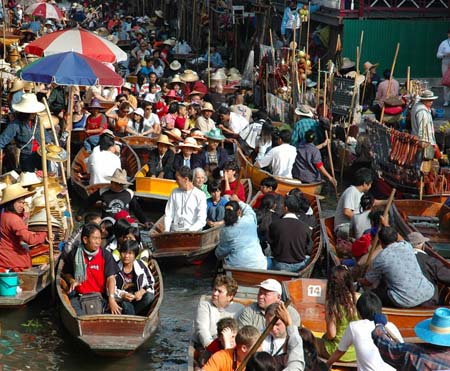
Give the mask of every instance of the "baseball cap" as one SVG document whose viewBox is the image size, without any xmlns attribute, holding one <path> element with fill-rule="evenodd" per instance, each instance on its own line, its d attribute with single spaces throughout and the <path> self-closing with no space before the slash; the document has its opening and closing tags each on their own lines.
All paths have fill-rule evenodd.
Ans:
<svg viewBox="0 0 450 371">
<path fill-rule="evenodd" d="M 263 281 L 258 285 L 256 286 L 259 287 L 266 289 L 264 290 L 276 292 L 280 295 L 282 295 L 282 287 L 280 283 L 274 279 L 267 279 Z"/>
</svg>

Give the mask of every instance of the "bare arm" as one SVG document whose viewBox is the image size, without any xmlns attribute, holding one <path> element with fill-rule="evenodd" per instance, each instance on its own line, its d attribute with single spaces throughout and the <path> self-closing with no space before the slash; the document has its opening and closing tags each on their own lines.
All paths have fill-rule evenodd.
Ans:
<svg viewBox="0 0 450 371">
<path fill-rule="evenodd" d="M 122 308 L 118 305 L 115 299 L 114 295 L 116 287 L 116 282 L 115 277 L 116 276 L 112 275 L 107 277 L 107 285 L 108 301 L 110 309 L 112 314 L 118 315 L 122 313 Z"/>
</svg>

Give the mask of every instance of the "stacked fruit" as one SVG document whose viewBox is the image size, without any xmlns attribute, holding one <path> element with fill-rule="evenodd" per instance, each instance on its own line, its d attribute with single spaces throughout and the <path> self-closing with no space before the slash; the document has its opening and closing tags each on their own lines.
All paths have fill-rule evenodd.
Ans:
<svg viewBox="0 0 450 371">
<path fill-rule="evenodd" d="M 311 64 L 310 55 L 305 53 L 305 51 L 301 50 L 299 51 L 298 52 L 298 65 L 299 79 L 306 81 L 308 74 L 309 76 L 312 72 Z"/>
<path fill-rule="evenodd" d="M 307 5 L 305 4 L 299 11 L 301 22 L 308 22 L 308 13 L 309 13 Z"/>
</svg>

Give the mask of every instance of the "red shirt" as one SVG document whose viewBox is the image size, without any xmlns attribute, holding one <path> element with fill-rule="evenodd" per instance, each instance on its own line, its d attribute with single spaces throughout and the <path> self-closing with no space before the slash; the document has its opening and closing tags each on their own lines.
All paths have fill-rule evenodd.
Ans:
<svg viewBox="0 0 450 371">
<path fill-rule="evenodd" d="M 230 183 L 229 185 L 231 190 L 225 191 L 225 183 L 226 182 L 222 181 L 222 187 L 221 185 L 223 195 L 232 195 L 236 192 L 235 191 L 237 184 L 237 180 L 238 182 L 237 178 L 236 180 Z M 241 182 L 239 185 L 238 190 L 236 194 L 241 201 L 246 202 L 246 197 L 244 187 Z"/>
<path fill-rule="evenodd" d="M 80 294 L 86 294 L 95 292 L 102 293 L 106 292 L 105 262 L 103 255 L 102 249 L 99 249 L 97 253 L 90 261 L 87 256 L 83 251 L 84 260 L 86 265 L 86 280 L 76 287 L 76 291 Z"/>
<path fill-rule="evenodd" d="M 87 117 L 86 130 L 93 130 L 101 128 L 104 129 L 102 130 L 107 129 L 107 122 L 105 116 L 101 113 L 98 117 L 94 118 L 91 116 Z M 89 136 L 95 134 L 88 134 Z"/>
</svg>

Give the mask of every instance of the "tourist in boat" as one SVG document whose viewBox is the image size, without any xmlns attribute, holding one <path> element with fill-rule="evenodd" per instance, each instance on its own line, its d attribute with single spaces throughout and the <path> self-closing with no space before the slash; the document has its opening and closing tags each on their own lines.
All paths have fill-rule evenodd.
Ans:
<svg viewBox="0 0 450 371">
<path fill-rule="evenodd" d="M 239 92 L 235 94 L 234 99 L 234 103 L 230 107 L 231 112 L 233 112 L 242 116 L 249 122 L 253 121 L 252 120 L 252 111 L 246 104 L 245 106 L 244 96 Z"/>
<path fill-rule="evenodd" d="M 202 168 L 208 169 L 210 164 L 216 164 L 221 171 L 223 169 L 225 164 L 229 161 L 228 153 L 221 145 L 225 139 L 220 129 L 218 128 L 214 128 L 204 134 L 207 139 L 207 145 L 201 153 Z"/>
<path fill-rule="evenodd" d="M 29 248 L 22 244 L 33 245 L 44 243 L 47 237 L 47 232 L 33 232 L 29 231 L 25 222 L 25 208 L 26 198 L 34 194 L 34 191 L 29 191 L 17 183 L 7 186 L 2 192 L 2 198 L 0 204 L 2 210 L 0 218 L 0 270 L 4 271 L 8 269 L 15 271 L 21 271 L 32 266 L 31 258 Z"/>
<path fill-rule="evenodd" d="M 212 354 L 224 349 L 234 349 L 236 345 L 235 340 L 238 330 L 238 324 L 236 318 L 226 317 L 221 319 L 217 322 L 216 329 L 217 337 L 206 347 L 207 359 L 200 363 L 200 366 L 203 366 Z"/>
<path fill-rule="evenodd" d="M 64 257 L 64 265 L 62 271 L 62 275 L 68 286 L 68 293 L 71 305 L 78 316 L 87 314 L 80 300 L 82 296 L 93 293 L 97 293 L 101 295 L 104 308 L 107 303 L 112 314 L 120 314 L 122 309 L 117 303 L 114 296 L 116 283 L 115 275 L 118 271 L 118 268 L 111 253 L 105 249 L 101 248 L 101 228 L 96 224 L 89 223 L 84 226 L 81 235 L 82 245 L 71 251 L 70 254 Z"/>
<path fill-rule="evenodd" d="M 200 167 L 198 167 L 193 170 L 193 182 L 194 186 L 204 192 L 207 199 L 211 196 L 209 192 L 208 193 L 207 178 L 206 173 L 204 169 Z"/>
<path fill-rule="evenodd" d="M 350 322 L 357 320 L 358 316 L 356 306 L 356 295 L 351 272 L 347 266 L 341 265 L 332 268 L 328 278 L 326 293 L 325 309 L 326 331 L 322 338 L 318 339 L 319 355 L 327 359 L 336 351 L 344 333 Z M 340 359 L 345 362 L 352 362 L 356 360 L 355 348 L 351 345 L 345 353 Z"/>
<path fill-rule="evenodd" d="M 202 367 L 201 371 L 235 371 L 245 357 L 247 353 L 257 341 L 261 333 L 253 326 L 245 326 L 240 328 L 236 336 L 235 341 L 236 345 L 234 349 L 225 349 L 213 354 L 206 364 Z"/>
<path fill-rule="evenodd" d="M 119 156 L 120 152 L 120 148 L 116 144 L 113 137 L 109 133 L 105 133 L 100 136 L 99 146 L 99 150 L 92 153 L 88 159 L 88 172 L 90 175 L 89 184 L 93 184 L 110 183 L 110 181 L 105 177 L 112 176 L 116 169 L 121 169 L 121 161 Z"/>
<path fill-rule="evenodd" d="M 201 300 L 197 309 L 197 313 L 195 323 L 195 341 L 204 348 L 208 348 L 220 333 L 217 332 L 217 322 L 224 318 L 236 318 L 240 313 L 244 307 L 242 304 L 233 301 L 238 289 L 237 282 L 231 277 L 220 275 L 215 278 L 211 296 L 211 300 Z"/>
<path fill-rule="evenodd" d="M 127 133 L 130 135 L 143 135 L 144 131 L 144 110 L 140 107 L 139 107 L 134 110 L 132 114 L 132 118 L 129 122 L 128 124 Z"/>
<path fill-rule="evenodd" d="M 81 242 L 81 238 L 82 226 L 81 226 L 74 232 L 72 234 L 65 243 L 64 246 L 64 252 L 67 254 L 75 247 L 79 245 Z M 100 225 L 102 222 L 102 218 L 100 214 L 96 212 L 90 212 L 86 214 L 85 214 L 84 218 L 83 222 L 84 221 L 83 225 L 85 224 L 92 223 Z M 77 218 L 77 220 L 81 220 L 81 218 Z"/>
<path fill-rule="evenodd" d="M 218 259 L 223 259 L 224 264 L 234 267 L 239 267 L 257 269 L 267 269 L 267 261 L 261 249 L 257 233 L 256 215 L 251 207 L 243 202 L 238 200 L 237 196 L 233 195 L 225 206 L 225 213 L 224 220 L 225 226 L 221 231 L 219 244 L 216 249 L 215 254 Z"/>
<path fill-rule="evenodd" d="M 272 149 L 273 141 L 273 135 L 275 129 L 272 124 L 268 122 L 264 122 L 262 125 L 261 130 L 256 140 L 255 148 L 252 154 L 252 158 L 254 158 L 254 162 L 258 162 Z"/>
<path fill-rule="evenodd" d="M 118 102 L 105 112 L 106 117 L 112 122 L 113 131 L 116 136 L 120 136 L 122 137 L 127 135 L 130 125 L 130 120 L 129 116 L 133 109 L 131 105 L 128 101 L 125 101 L 121 103 Z"/>
<path fill-rule="evenodd" d="M 275 192 L 278 186 L 278 183 L 276 179 L 272 177 L 266 177 L 261 181 L 260 186 L 260 191 L 258 197 L 252 202 L 252 206 L 255 210 L 261 207 L 262 200 L 266 194 L 270 194 L 274 196 L 276 200 L 276 212 L 278 215 L 282 215 L 284 211 L 283 208 L 284 201 L 283 200 L 283 196 Z"/>
<path fill-rule="evenodd" d="M 231 112 L 230 108 L 225 106 L 221 106 L 217 112 L 219 116 L 220 120 L 220 124 L 218 126 L 222 131 L 224 133 L 234 138 L 239 138 L 239 134 L 249 125 L 249 121 L 241 115 Z"/>
<path fill-rule="evenodd" d="M 369 291 L 362 294 L 358 299 L 356 305 L 360 318 L 360 320 L 350 322 L 344 333 L 336 351 L 328 358 L 327 365 L 330 367 L 342 357 L 352 344 L 355 349 L 356 355 L 357 369 L 361 371 L 370 371 L 374 370 L 387 371 L 392 371 L 396 370 L 383 361 L 377 348 L 371 338 L 371 332 L 375 329 L 374 316 L 382 312 L 382 303 L 375 293 Z M 393 323 L 389 322 L 384 326 L 389 332 L 399 343 L 403 343 L 403 339 L 397 327 Z"/>
<path fill-rule="evenodd" d="M 328 145 L 328 140 L 316 146 L 313 142 L 315 141 L 315 132 L 312 130 L 308 130 L 305 134 L 305 142 L 298 145 L 295 161 L 293 165 L 292 172 L 293 178 L 299 179 L 303 183 L 314 183 L 321 182 L 323 177 L 329 181 L 334 187 L 337 187 L 337 183 L 336 179 L 332 177 L 324 167 L 320 150 Z"/>
<path fill-rule="evenodd" d="M 351 247 L 351 251 L 353 256 L 358 264 L 359 265 L 366 265 L 369 252 L 372 245 L 372 241 L 375 236 L 378 232 L 379 228 L 384 225 L 388 226 L 387 220 L 383 216 L 383 210 L 372 210 L 368 215 L 370 222 L 370 227 L 357 239 L 352 243 Z M 374 248 L 372 254 L 372 258 L 375 258 L 382 250 L 381 245 L 378 243 Z"/>
<path fill-rule="evenodd" d="M 433 305 L 439 305 L 439 293 L 438 284 L 442 284 L 448 287 L 450 286 L 450 269 L 446 266 L 438 259 L 427 254 L 424 250 L 425 244 L 430 240 L 419 232 L 411 232 L 407 237 L 414 249 L 414 252 L 423 274 L 428 280 L 434 284 L 435 288 L 435 294 L 433 298 Z"/>
<path fill-rule="evenodd" d="M 101 112 L 103 108 L 98 100 L 94 98 L 87 108 L 91 114 L 87 117 L 85 130 L 87 137 L 83 144 L 85 149 L 91 154 L 93 148 L 99 144 L 100 136 L 104 130 L 108 128 L 107 120 L 105 115 Z"/>
<path fill-rule="evenodd" d="M 135 315 L 146 315 L 154 298 L 154 285 L 155 281 L 150 271 L 144 262 L 136 259 L 139 253 L 140 248 L 138 242 L 133 240 L 126 240 L 119 246 L 120 260 L 118 263 L 119 271 L 115 276 L 116 284 L 115 296 L 122 308 L 122 314 Z"/>
<path fill-rule="evenodd" d="M 261 331 L 264 331 L 266 325 L 265 316 L 264 316 L 266 308 L 271 304 L 281 302 L 282 288 L 281 284 L 277 281 L 273 279 L 266 279 L 257 285 L 259 288 L 257 296 L 257 301 L 248 306 L 246 306 L 238 318 L 239 326 L 249 325 L 254 326 Z M 288 306 L 287 309 L 292 320 L 293 325 L 297 327 L 301 327 L 301 322 L 300 317 L 296 309 L 292 306 Z"/>
<path fill-rule="evenodd" d="M 305 364 L 305 371 L 329 371 L 329 368 L 324 361 L 319 358 L 318 353 L 317 341 L 312 331 L 305 327 L 299 328 L 299 333 L 302 339 L 303 345 Z"/>
<path fill-rule="evenodd" d="M 207 199 L 207 225 L 212 228 L 213 227 L 219 226 L 224 224 L 225 206 L 228 201 L 225 197 L 222 197 L 220 184 L 216 179 L 208 183 L 208 191 L 211 197 Z"/>
<path fill-rule="evenodd" d="M 380 313 L 375 316 L 374 321 L 376 325 L 372 333 L 372 338 L 380 353 L 382 360 L 398 370 L 426 371 L 437 370 L 445 370 L 450 369 L 450 309 L 446 308 L 439 308 L 434 311 L 433 317 L 420 322 L 415 326 L 415 333 L 423 343 L 419 344 L 407 343 L 400 343 L 391 337 L 385 326 L 387 322 L 386 316 Z"/>
<path fill-rule="evenodd" d="M 284 201 L 277 198 L 274 194 L 269 193 L 264 196 L 260 204 L 260 208 L 255 210 L 257 221 L 258 228 L 257 229 L 258 237 L 260 241 L 261 248 L 266 256 L 270 256 L 271 252 L 270 248 L 270 244 L 269 229 L 272 222 L 280 218 L 283 213 L 277 214 L 278 205 L 276 203 L 281 202 L 284 206 Z"/>
<path fill-rule="evenodd" d="M 161 134 L 157 141 L 157 148 L 154 148 L 149 151 L 149 159 L 147 163 L 144 167 L 147 171 L 146 176 L 151 177 L 155 177 L 167 179 L 174 179 L 173 165 L 175 154 L 172 149 L 174 146 L 170 141 L 167 135 Z"/>
<path fill-rule="evenodd" d="M 141 104 L 144 111 L 143 124 L 143 130 L 142 135 L 152 137 L 150 136 L 155 136 L 160 135 L 161 131 L 161 127 L 159 117 L 153 111 L 153 104 L 149 102 L 145 101 Z"/>
<path fill-rule="evenodd" d="M 206 197 L 204 193 L 193 185 L 193 171 L 188 167 L 184 166 L 176 171 L 175 177 L 178 187 L 171 192 L 165 209 L 164 228 L 164 232 L 175 231 L 199 231 L 206 225 Z"/>
<path fill-rule="evenodd" d="M 201 115 L 197 118 L 195 126 L 196 127 L 205 133 L 210 131 L 216 127 L 216 123 L 215 122 L 211 117 L 215 111 L 211 103 L 207 102 L 205 102 L 202 107 L 201 111 Z"/>
<path fill-rule="evenodd" d="M 243 184 L 239 181 L 238 177 L 240 170 L 239 165 L 234 161 L 229 161 L 224 164 L 223 171 L 223 179 L 221 184 L 222 190 L 222 194 L 227 197 L 232 196 L 230 195 L 236 194 L 240 201 L 245 202 L 246 198 L 245 192 Z"/>
<path fill-rule="evenodd" d="M 289 144 L 291 141 L 291 132 L 288 130 L 282 130 L 277 141 L 277 146 L 272 148 L 262 159 L 255 163 L 255 167 L 264 168 L 270 166 L 271 168 L 271 173 L 275 176 L 280 176 L 290 178 L 292 178 L 292 168 L 294 164 L 296 158 L 297 152 L 295 147 Z"/>
<path fill-rule="evenodd" d="M 287 196 L 295 196 L 299 205 L 299 210 L 296 214 L 297 218 L 304 223 L 309 226 L 310 231 L 317 226 L 318 222 L 315 216 L 310 202 L 299 188 L 293 188 L 288 192 Z"/>
<path fill-rule="evenodd" d="M 411 246 L 408 242 L 402 239 L 400 240 L 397 232 L 394 228 L 383 226 L 378 233 L 383 250 L 376 256 L 364 278 L 358 280 L 366 288 L 371 288 L 380 298 L 384 306 L 406 308 L 410 308 L 422 305 L 431 305 L 430 299 L 433 298 L 435 290 L 434 285 L 424 276 Z"/>
<path fill-rule="evenodd" d="M 372 227 L 369 215 L 372 209 L 375 199 L 373 195 L 369 193 L 364 193 L 360 200 L 360 204 L 359 213 L 354 213 L 351 219 L 349 236 L 356 240 L 360 238 L 364 233 Z"/>
<path fill-rule="evenodd" d="M 295 196 L 291 195 L 285 198 L 284 203 L 285 214 L 280 218 L 273 221 L 269 228 L 269 239 L 271 250 L 271 257 L 269 261 L 268 269 L 279 270 L 293 272 L 297 272 L 303 269 L 308 263 L 310 259 L 311 250 L 313 243 L 310 231 L 308 226 L 297 218 L 296 214 L 300 211 L 298 201 Z"/>
<path fill-rule="evenodd" d="M 435 134 L 433 119 L 431 109 L 434 101 L 438 98 L 431 90 L 426 90 L 421 93 L 419 97 L 419 101 L 415 104 L 411 110 L 411 134 L 417 136 L 421 142 L 422 141 L 429 143 L 437 148 Z"/>
<path fill-rule="evenodd" d="M 15 112 L 14 120 L 8 124 L 0 135 L 0 150 L 5 149 L 8 145 L 14 141 L 17 148 L 20 149 L 19 166 L 22 171 L 34 172 L 37 169 L 42 169 L 42 160 L 37 151 L 40 145 L 40 139 L 38 122 L 37 117 L 37 113 L 45 110 L 45 106 L 37 100 L 36 95 L 31 93 L 24 93 L 18 104 L 11 104 Z M 45 131 L 45 140 L 47 144 L 52 142 L 49 132 Z"/>
<path fill-rule="evenodd" d="M 181 143 L 177 147 L 180 151 L 179 153 L 175 154 L 173 168 L 176 171 L 184 166 L 188 167 L 193 170 L 194 169 L 201 166 L 201 161 L 199 157 L 194 152 L 200 148 L 197 142 L 194 138 L 188 137 Z"/>
</svg>

